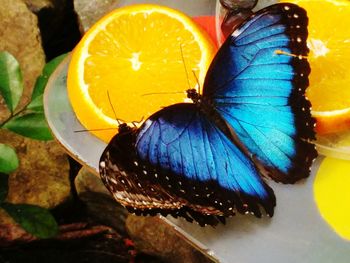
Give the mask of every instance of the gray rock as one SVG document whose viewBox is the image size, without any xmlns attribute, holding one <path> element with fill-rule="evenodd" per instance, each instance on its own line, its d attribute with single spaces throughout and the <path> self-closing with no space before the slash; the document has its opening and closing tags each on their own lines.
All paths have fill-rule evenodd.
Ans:
<svg viewBox="0 0 350 263">
<path fill-rule="evenodd" d="M 79 172 L 75 180 L 75 184 L 79 198 L 83 201 L 87 209 L 88 214 L 97 221 L 105 225 L 111 226 L 113 228 L 119 233 L 125 233 L 125 221 L 128 213 L 126 209 L 116 202 L 109 192 L 105 187 L 100 178 L 97 174 L 90 172 L 87 168 L 83 167 Z"/>
<path fill-rule="evenodd" d="M 118 7 L 128 5 L 131 3 L 139 4 L 142 3 L 152 3 L 162 5 L 166 5 L 173 8 L 180 10 L 189 15 L 193 16 L 205 14 L 209 14 L 209 12 L 215 8 L 215 0 L 203 0 L 189 1 L 185 0 L 167 1 L 164 4 L 164 0 L 98 0 L 74 0 L 74 7 L 78 16 L 80 23 L 81 32 L 83 33 L 87 31 L 93 24 L 105 14 L 109 12 Z"/>
<path fill-rule="evenodd" d="M 32 140 L 13 133 L 6 130 L 0 130 L 0 134 L 1 142 L 10 145 L 15 148 L 17 154 L 20 162 L 19 168 L 9 176 L 9 191 L 7 201 L 14 203 L 23 203 L 37 205 L 47 208 L 53 208 L 67 200 L 70 196 L 69 169 L 69 164 L 65 153 L 59 144 L 54 141 L 46 142 Z"/>
<path fill-rule="evenodd" d="M 54 6 L 54 2 L 57 0 L 24 0 L 24 1 L 27 6 L 32 12 L 37 13 L 44 8 L 53 8 Z"/>
<path fill-rule="evenodd" d="M 158 256 L 166 262 L 173 263 L 191 262 L 194 263 L 210 263 L 212 261 L 194 248 L 176 233 L 173 228 L 158 217 L 146 217 L 131 215 L 128 216 L 126 223 L 126 227 L 130 236 L 135 243 L 135 247 L 139 250 L 147 254 Z"/>
<path fill-rule="evenodd" d="M 121 1 L 122 0 L 74 0 L 74 7 L 79 19 L 80 29 L 82 33 L 86 32 L 93 24 L 105 14 L 114 9 L 118 7 Z"/>
<path fill-rule="evenodd" d="M 78 173 L 77 177 L 75 179 L 75 184 L 78 194 L 80 194 L 86 192 L 92 192 L 104 194 L 109 196 L 110 194 L 109 192 L 102 182 L 98 174 L 94 173 L 93 173 L 85 167 L 82 167 Z"/>
</svg>

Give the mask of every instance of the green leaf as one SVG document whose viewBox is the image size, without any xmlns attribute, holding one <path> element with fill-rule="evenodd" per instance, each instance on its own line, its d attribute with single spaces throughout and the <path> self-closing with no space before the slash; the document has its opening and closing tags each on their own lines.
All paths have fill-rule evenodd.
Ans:
<svg viewBox="0 0 350 263">
<path fill-rule="evenodd" d="M 48 210 L 35 205 L 21 204 L 2 203 L 1 206 L 17 223 L 21 225 L 21 227 L 29 233 L 39 238 L 50 238 L 56 236 L 58 232 L 58 226 L 54 218 Z"/>
<path fill-rule="evenodd" d="M 0 205 L 5 200 L 8 194 L 8 183 L 9 175 L 4 173 L 0 173 Z"/>
<path fill-rule="evenodd" d="M 44 112 L 43 101 L 43 95 L 41 94 L 33 99 L 26 107 L 26 109 L 31 111 L 34 112 L 41 113 L 39 112 Z"/>
<path fill-rule="evenodd" d="M 53 138 L 48 127 L 45 117 L 43 112 L 39 113 L 31 113 L 13 118 L 2 127 L 5 128 L 21 135 L 34 139 L 46 141 L 48 140 L 52 140 Z"/>
<path fill-rule="evenodd" d="M 17 157 L 17 155 L 14 149 L 11 147 L 5 144 L 0 144 L 0 173 L 10 173 L 17 169 L 19 165 L 19 161 Z"/>
<path fill-rule="evenodd" d="M 23 81 L 21 72 L 19 64 L 15 58 L 9 53 L 5 51 L 0 52 L 0 92 L 4 99 L 7 105 L 8 109 L 12 112 L 14 111 L 19 101 L 23 91 Z"/>
<path fill-rule="evenodd" d="M 43 94 L 45 88 L 47 83 L 50 76 L 57 67 L 68 54 L 68 53 L 64 54 L 63 54 L 53 59 L 45 65 L 41 75 L 37 78 L 32 95 L 32 100 Z"/>
</svg>

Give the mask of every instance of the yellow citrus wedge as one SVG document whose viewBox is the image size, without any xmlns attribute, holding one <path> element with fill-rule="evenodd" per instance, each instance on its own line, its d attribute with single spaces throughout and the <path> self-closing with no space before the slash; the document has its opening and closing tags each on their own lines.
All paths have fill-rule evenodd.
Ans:
<svg viewBox="0 0 350 263">
<path fill-rule="evenodd" d="M 314 184 L 314 197 L 320 213 L 326 222 L 332 227 L 335 232 L 345 239 L 350 241 L 350 227 L 349 223 L 350 219 L 350 194 L 349 190 L 350 180 L 350 162 L 346 160 L 343 160 L 326 157 L 322 162 L 317 172 Z"/>
<path fill-rule="evenodd" d="M 203 83 L 207 69 L 215 52 L 215 48 L 209 37 L 190 18 L 176 10 L 156 5 L 146 4 L 128 6 L 117 9 L 100 20 L 86 33 L 73 52 L 68 72 L 67 88 L 70 101 L 79 121 L 89 130 L 103 140 L 107 142 L 117 133 L 117 129 L 98 131 L 94 129 L 104 129 L 115 128 L 119 125 L 115 118 L 127 122 L 139 121 L 148 117 L 162 107 L 184 101 L 186 97 L 186 89 L 198 86 L 197 77 L 200 86 Z"/>
<path fill-rule="evenodd" d="M 308 46 L 310 50 L 309 61 L 311 66 L 310 85 L 306 93 L 312 105 L 312 115 L 316 118 L 317 122 L 316 130 L 320 134 L 335 132 L 350 128 L 350 31 L 349 27 L 350 23 L 350 0 L 290 0 L 287 2 L 292 2 L 297 4 L 307 10 L 309 21 L 309 28 Z"/>
</svg>

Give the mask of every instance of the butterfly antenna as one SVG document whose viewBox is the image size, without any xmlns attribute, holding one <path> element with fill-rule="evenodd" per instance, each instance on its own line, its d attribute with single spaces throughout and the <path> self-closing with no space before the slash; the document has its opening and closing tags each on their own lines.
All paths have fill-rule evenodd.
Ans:
<svg viewBox="0 0 350 263">
<path fill-rule="evenodd" d="M 75 130 L 74 133 L 86 132 L 95 131 L 99 131 L 114 130 L 118 128 L 101 128 L 99 129 L 89 129 Z"/>
<path fill-rule="evenodd" d="M 183 91 L 177 91 L 175 92 L 161 92 L 147 93 L 140 95 L 143 96 L 156 95 L 160 95 L 175 94 L 182 94 L 185 92 Z"/>
<path fill-rule="evenodd" d="M 180 44 L 180 48 L 182 61 L 184 66 L 184 68 L 186 75 L 188 85 L 188 89 L 191 89 L 191 86 L 189 81 L 189 77 L 186 64 L 185 62 L 182 46 L 182 44 Z"/>
<path fill-rule="evenodd" d="M 144 120 L 144 116 L 142 116 L 142 118 L 138 121 L 134 121 L 130 122 L 134 125 L 135 129 L 137 126 L 137 124 L 139 124 Z"/>
<path fill-rule="evenodd" d="M 111 101 L 110 95 L 108 90 L 107 89 L 107 94 L 108 100 L 114 114 L 115 119 L 118 121 L 118 125 L 119 123 L 119 121 L 117 117 L 116 112 Z"/>
<path fill-rule="evenodd" d="M 122 123 L 127 123 L 124 120 L 117 118 L 117 116 L 114 108 L 110 98 L 109 92 L 107 89 L 107 94 L 108 100 L 109 102 L 115 117 L 116 122 L 117 121 L 119 127 Z M 75 130 L 74 133 L 86 132 L 95 131 L 99 131 L 114 130 L 118 128 L 98 128 L 96 129 L 89 129 Z"/>
<path fill-rule="evenodd" d="M 196 80 L 198 87 L 198 92 L 200 96 L 201 94 L 201 88 L 198 77 L 197 76 L 195 71 L 193 69 L 192 72 Z"/>
<path fill-rule="evenodd" d="M 116 121 L 117 121 L 118 125 L 118 126 L 122 124 L 122 123 L 126 123 L 125 121 L 117 117 L 116 112 L 111 101 L 110 95 L 108 89 L 107 91 L 107 95 L 109 103 L 111 107 Z"/>
</svg>

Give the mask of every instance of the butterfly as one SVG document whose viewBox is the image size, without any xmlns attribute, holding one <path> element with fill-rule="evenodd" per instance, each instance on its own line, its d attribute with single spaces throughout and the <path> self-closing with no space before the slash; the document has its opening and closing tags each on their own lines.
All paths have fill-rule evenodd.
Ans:
<svg viewBox="0 0 350 263">
<path fill-rule="evenodd" d="M 216 225 L 237 212 L 242 214 L 251 213 L 260 218 L 264 212 L 272 217 L 276 203 L 276 198 L 273 191 L 265 181 L 266 176 L 281 183 L 293 183 L 309 175 L 311 164 L 318 154 L 312 142 L 315 137 L 314 127 L 315 122 L 310 113 L 310 103 L 305 96 L 310 68 L 306 58 L 308 51 L 306 43 L 308 19 L 305 10 L 293 4 L 285 3 L 270 6 L 253 14 L 238 27 L 227 39 L 217 53 L 210 66 L 204 82 L 202 95 L 191 89 L 186 92 L 194 103 L 179 103 L 163 108 L 144 121 L 140 128 L 132 127 L 122 123 L 119 127 L 119 133 L 113 137 L 101 156 L 99 167 L 102 180 L 117 201 L 137 215 L 170 215 L 197 222 L 201 225 Z"/>
</svg>

